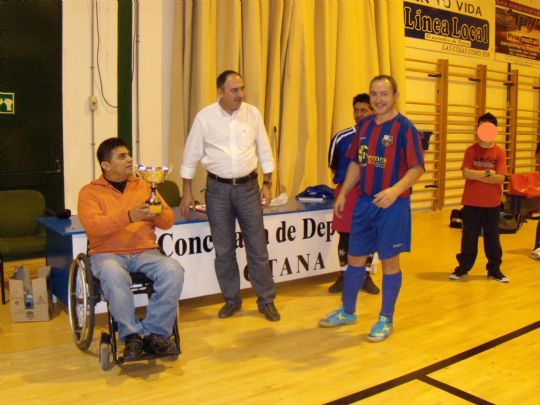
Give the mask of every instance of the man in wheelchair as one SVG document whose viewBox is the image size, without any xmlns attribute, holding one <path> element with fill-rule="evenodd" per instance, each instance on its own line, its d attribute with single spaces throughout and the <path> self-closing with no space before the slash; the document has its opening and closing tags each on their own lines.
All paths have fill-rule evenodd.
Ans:
<svg viewBox="0 0 540 405">
<path fill-rule="evenodd" d="M 160 355 L 172 352 L 174 347 L 170 339 L 177 312 L 177 307 L 183 286 L 184 270 L 178 262 L 161 254 L 155 239 L 155 226 L 166 230 L 174 224 L 174 212 L 162 199 L 162 211 L 158 214 L 151 213 L 145 201 L 150 194 L 149 185 L 141 179 L 133 175 L 133 160 L 125 143 L 119 138 L 110 138 L 101 143 L 97 151 L 97 157 L 102 170 L 102 176 L 81 188 L 78 203 L 78 215 L 88 237 L 88 252 L 92 273 L 99 279 L 103 295 L 109 304 L 109 309 L 118 324 L 119 341 L 125 341 L 124 360 L 135 360 L 145 354 Z M 149 299 L 145 320 L 139 320 L 136 315 L 133 293 L 130 289 L 132 281 L 129 273 L 141 272 L 154 283 L 154 292 Z"/>
</svg>

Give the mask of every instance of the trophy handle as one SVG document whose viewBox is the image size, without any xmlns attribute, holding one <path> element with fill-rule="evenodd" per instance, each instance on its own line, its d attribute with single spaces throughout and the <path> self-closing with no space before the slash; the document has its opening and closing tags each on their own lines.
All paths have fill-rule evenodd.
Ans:
<svg viewBox="0 0 540 405">
<path fill-rule="evenodd" d="M 163 181 L 167 178 L 170 173 L 172 172 L 173 166 L 166 166 L 167 168 L 167 170 L 163 179 Z"/>
</svg>

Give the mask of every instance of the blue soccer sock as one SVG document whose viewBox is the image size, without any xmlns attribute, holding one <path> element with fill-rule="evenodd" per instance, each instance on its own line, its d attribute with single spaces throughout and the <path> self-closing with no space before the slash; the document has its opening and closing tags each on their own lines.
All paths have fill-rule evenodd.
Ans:
<svg viewBox="0 0 540 405">
<path fill-rule="evenodd" d="M 349 264 L 347 269 L 344 274 L 344 280 L 342 296 L 342 301 L 345 312 L 351 314 L 355 313 L 357 297 L 359 291 L 363 285 L 366 275 L 366 271 L 365 266 L 353 266 Z"/>
<path fill-rule="evenodd" d="M 391 322 L 393 317 L 395 306 L 399 293 L 402 283 L 402 273 L 401 272 L 394 274 L 384 274 L 382 281 L 382 306 L 380 314 L 390 318 Z"/>
<path fill-rule="evenodd" d="M 540 247 L 540 222 L 539 220 L 537 224 L 536 235 L 535 246 L 534 250 Z"/>
</svg>

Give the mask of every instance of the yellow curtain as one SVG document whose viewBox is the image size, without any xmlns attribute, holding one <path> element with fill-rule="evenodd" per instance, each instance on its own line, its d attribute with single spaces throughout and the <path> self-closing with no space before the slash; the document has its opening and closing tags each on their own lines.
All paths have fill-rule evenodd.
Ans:
<svg viewBox="0 0 540 405">
<path fill-rule="evenodd" d="M 404 55 L 402 0 L 176 0 L 172 88 L 171 97 L 171 131 L 169 139 L 169 160 L 174 169 L 171 177 L 180 184 L 179 170 L 185 141 L 195 114 L 203 107 L 215 101 L 217 95 L 215 81 L 218 74 L 227 69 L 237 70 L 245 77 L 247 95 L 246 101 L 258 107 L 263 116 L 278 166 L 274 178 L 274 191 L 287 192 L 290 198 L 309 185 L 324 183 L 330 185 L 330 173 L 327 167 L 327 152 L 331 134 L 353 124 L 352 97 L 360 92 L 367 92 L 371 78 L 380 73 L 390 73 L 397 79 L 403 101 L 404 79 L 403 59 Z M 194 180 L 194 191 L 198 200 L 203 198 L 197 192 L 204 187 L 205 172 L 200 167 Z"/>
<path fill-rule="evenodd" d="M 389 74 L 393 76 L 397 83 L 400 95 L 398 98 L 398 109 L 403 111 L 405 106 L 405 70 L 404 65 L 405 57 L 403 9 L 403 2 L 399 0 L 375 0 L 375 21 L 377 32 L 377 45 L 379 49 L 379 66 L 380 74 Z"/>
</svg>

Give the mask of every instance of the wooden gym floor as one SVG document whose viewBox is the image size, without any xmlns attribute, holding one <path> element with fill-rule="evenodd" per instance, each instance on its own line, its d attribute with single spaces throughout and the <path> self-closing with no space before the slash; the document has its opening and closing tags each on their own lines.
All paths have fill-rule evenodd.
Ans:
<svg viewBox="0 0 540 405">
<path fill-rule="evenodd" d="M 327 294 L 327 288 L 336 276 L 329 274 L 278 285 L 277 305 L 283 317 L 280 322 L 270 323 L 257 313 L 255 300 L 250 292 L 244 292 L 243 310 L 231 319 L 220 320 L 215 316 L 222 303 L 217 296 L 181 301 L 179 321 L 183 353 L 177 361 L 157 360 L 148 363 L 130 363 L 105 372 L 100 369 L 97 354 L 99 331 L 105 324 L 101 316 L 90 353 L 80 352 L 71 341 L 66 312 L 60 308 L 52 321 L 40 323 L 11 323 L 8 304 L 0 307 L 0 403 L 41 404 L 143 404 L 320 404 L 324 403 L 459 404 L 463 403 L 540 404 L 540 263 L 528 258 L 535 238 L 536 221 L 527 222 L 517 234 L 501 236 L 504 253 L 502 270 L 512 281 L 507 285 L 486 279 L 484 254 L 480 254 L 475 267 L 466 280 L 450 281 L 447 276 L 453 269 L 460 239 L 460 230 L 448 228 L 449 211 L 413 214 L 413 253 L 401 256 L 404 281 L 397 307 L 394 334 L 386 341 L 374 344 L 366 341 L 366 336 L 379 310 L 381 297 L 359 293 L 358 324 L 324 330 L 316 325 L 318 320 L 339 305 L 339 296 Z M 382 284 L 379 272 L 374 277 L 377 285 Z"/>
</svg>

